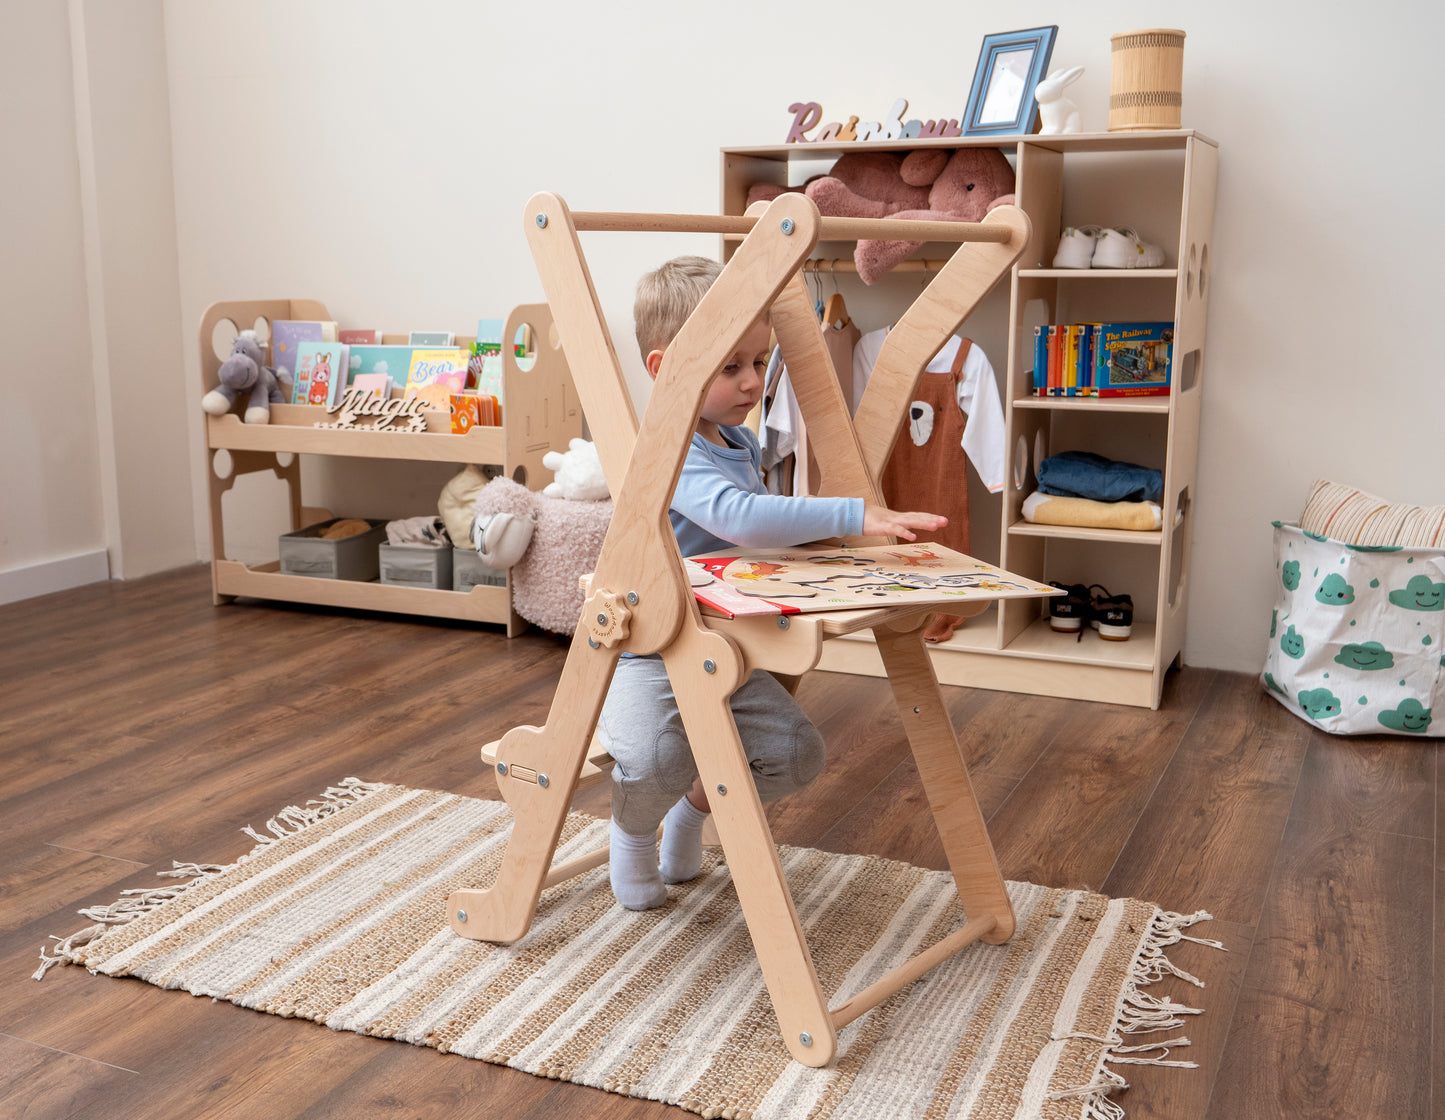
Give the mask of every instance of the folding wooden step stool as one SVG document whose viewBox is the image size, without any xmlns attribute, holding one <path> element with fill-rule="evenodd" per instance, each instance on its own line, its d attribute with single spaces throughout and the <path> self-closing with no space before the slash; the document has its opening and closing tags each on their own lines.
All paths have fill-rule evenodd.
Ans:
<svg viewBox="0 0 1445 1120">
<path fill-rule="evenodd" d="M 615 509 L 545 727 L 519 726 L 483 751 L 516 818 L 497 878 L 487 890 L 456 890 L 447 901 L 451 926 L 467 938 L 511 943 L 528 933 L 542 889 L 607 862 L 605 849 L 554 868 L 550 863 L 581 775 L 603 776 L 588 754 L 595 726 L 620 653 L 662 654 L 785 1043 L 798 1062 L 825 1066 L 836 1054 L 838 1030 L 974 940 L 1002 943 L 1015 931 L 1011 906 L 921 634 L 928 615 L 944 606 L 959 614 L 960 600 L 729 620 L 700 614 L 668 518 L 669 505 L 710 382 L 754 322 L 769 311 L 819 463 L 821 494 L 856 496 L 881 505 L 877 484 L 925 365 L 1026 249 L 1032 230 L 1022 210 L 1002 206 L 980 224 L 821 218 L 808 198 L 789 193 L 740 217 L 571 213 L 560 197 L 542 192 L 526 204 L 525 227 L 560 337 L 593 435 L 614 495 Z M 728 704 L 731 694 L 755 667 L 793 678 L 817 664 L 823 639 L 872 628 L 968 920 L 962 928 L 831 1011 L 820 985 Z M 588 230 L 747 233 L 730 261 L 669 347 L 639 427 L 576 233 Z M 965 242 L 892 329 L 853 419 L 848 415 L 800 267 L 819 241 L 868 237 Z"/>
</svg>

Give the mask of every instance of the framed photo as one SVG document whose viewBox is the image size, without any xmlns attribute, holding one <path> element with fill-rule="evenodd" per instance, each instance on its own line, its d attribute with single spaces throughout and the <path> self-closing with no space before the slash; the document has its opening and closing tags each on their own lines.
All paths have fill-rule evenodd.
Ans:
<svg viewBox="0 0 1445 1120">
<path fill-rule="evenodd" d="M 1038 82 L 1046 74 L 1057 29 L 1055 25 L 1031 29 L 991 34 L 984 38 L 963 121 L 962 132 L 965 136 L 1027 134 L 1033 130 L 1039 110 L 1033 96 Z"/>
</svg>

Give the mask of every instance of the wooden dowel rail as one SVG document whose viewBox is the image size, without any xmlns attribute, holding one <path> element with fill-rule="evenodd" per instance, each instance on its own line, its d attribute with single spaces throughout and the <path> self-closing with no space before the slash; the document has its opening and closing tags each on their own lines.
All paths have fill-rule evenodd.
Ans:
<svg viewBox="0 0 1445 1120">
<path fill-rule="evenodd" d="M 1010 239 L 1011 231 L 1006 225 L 941 221 L 846 218 L 825 216 L 820 219 L 820 240 L 853 240 L 868 239 L 1005 243 Z M 752 216 L 708 215 L 573 211 L 573 226 L 580 232 L 647 232 L 745 234 L 750 232 L 758 219 Z"/>
<path fill-rule="evenodd" d="M 852 259 L 830 258 L 811 258 L 802 265 L 802 272 L 818 275 L 841 273 L 857 273 L 857 265 Z M 892 267 L 889 271 L 894 273 L 935 272 L 940 271 L 949 262 L 939 259 L 912 258 L 907 259 Z"/>
<path fill-rule="evenodd" d="M 985 915 L 966 924 L 958 930 L 917 955 L 829 1012 L 836 1031 L 841 1029 L 967 946 L 995 929 L 998 923 L 995 915 Z"/>
<path fill-rule="evenodd" d="M 553 866 L 549 871 L 543 883 L 543 890 L 584 873 L 609 862 L 610 856 L 610 847 L 604 846 L 578 858 Z"/>
</svg>

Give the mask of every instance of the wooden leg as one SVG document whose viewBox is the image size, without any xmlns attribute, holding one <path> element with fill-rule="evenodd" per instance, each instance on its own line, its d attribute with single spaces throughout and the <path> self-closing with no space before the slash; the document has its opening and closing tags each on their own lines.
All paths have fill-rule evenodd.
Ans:
<svg viewBox="0 0 1445 1120">
<path fill-rule="evenodd" d="M 877 643 L 964 909 L 970 921 L 989 915 L 997 917 L 997 927 L 981 939 L 993 944 L 1009 940 L 1015 929 L 1015 917 L 955 733 L 919 630 L 903 633 L 883 626 L 874 630 Z"/>
<path fill-rule="evenodd" d="M 452 892 L 447 904 L 449 922 L 456 932 L 471 939 L 508 943 L 522 938 L 530 927 L 572 799 L 619 652 L 590 646 L 586 627 L 580 625 L 574 635 L 545 728 L 517 727 L 502 738 L 496 753 L 499 783 L 506 783 L 506 800 L 514 812 L 513 828 L 495 881 L 487 890 L 465 889 Z"/>
<path fill-rule="evenodd" d="M 692 750 L 710 801 L 712 815 L 786 1046 L 797 1062 L 814 1067 L 827 1064 L 836 1055 L 837 1037 L 819 982 L 728 702 L 740 681 L 743 661 L 736 647 L 722 636 L 686 627 L 663 655 Z"/>
</svg>

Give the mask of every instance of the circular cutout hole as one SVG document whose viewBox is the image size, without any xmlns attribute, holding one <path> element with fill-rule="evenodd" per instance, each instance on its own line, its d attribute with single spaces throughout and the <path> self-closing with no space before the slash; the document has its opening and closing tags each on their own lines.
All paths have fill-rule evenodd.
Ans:
<svg viewBox="0 0 1445 1120">
<path fill-rule="evenodd" d="M 213 328 L 211 343 L 215 357 L 223 362 L 230 356 L 234 342 L 239 333 L 237 325 L 229 319 L 220 319 Z"/>
<path fill-rule="evenodd" d="M 1016 447 L 1013 464 L 1013 481 L 1016 490 L 1022 491 L 1027 481 L 1029 468 L 1027 444 L 1023 436 L 1019 436 Z"/>
<path fill-rule="evenodd" d="M 1207 244 L 1201 249 L 1199 272 L 1198 288 L 1200 297 L 1203 298 L 1205 294 L 1207 281 L 1209 252 Z"/>
<path fill-rule="evenodd" d="M 560 349 L 561 345 L 560 333 L 554 320 L 549 326 L 548 335 L 548 345 L 555 350 Z"/>
<path fill-rule="evenodd" d="M 1191 243 L 1188 252 L 1186 275 L 1186 298 L 1192 297 L 1194 293 L 1195 279 L 1195 272 L 1197 260 L 1197 252 L 1195 243 Z"/>
<path fill-rule="evenodd" d="M 1043 431 L 1041 428 L 1035 435 L 1034 455 L 1035 471 L 1035 477 L 1037 477 L 1037 466 L 1042 463 L 1047 456 L 1047 442 Z"/>
<path fill-rule="evenodd" d="M 535 364 L 536 358 L 535 340 L 537 336 L 534 328 L 529 323 L 522 323 L 518 327 L 512 342 L 514 355 L 518 369 L 524 371 L 531 370 Z"/>
<path fill-rule="evenodd" d="M 218 480 L 227 481 L 232 477 L 234 470 L 234 462 L 229 451 L 224 448 L 216 451 L 211 460 L 212 471 Z"/>
<path fill-rule="evenodd" d="M 527 471 L 524 465 L 519 465 L 514 469 L 512 477 L 515 482 L 525 486 L 527 482 Z"/>
<path fill-rule="evenodd" d="M 259 342 L 264 345 L 268 344 L 271 336 L 270 323 L 264 316 L 258 316 L 255 321 L 252 328 L 254 331 Z"/>
<path fill-rule="evenodd" d="M 289 468 L 295 460 L 296 456 L 293 452 L 277 452 L 276 457 L 277 463 L 280 468 L 285 469 Z"/>
</svg>

